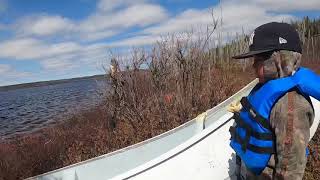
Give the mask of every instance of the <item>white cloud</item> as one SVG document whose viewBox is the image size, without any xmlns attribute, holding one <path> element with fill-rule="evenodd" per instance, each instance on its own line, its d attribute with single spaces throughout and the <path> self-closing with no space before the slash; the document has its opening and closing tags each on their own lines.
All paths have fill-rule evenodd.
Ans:
<svg viewBox="0 0 320 180">
<path fill-rule="evenodd" d="M 116 43 L 110 43 L 110 46 L 113 47 L 117 47 L 122 46 L 127 47 L 134 46 L 149 45 L 154 43 L 162 39 L 161 38 L 160 36 L 150 35 L 146 35 L 148 36 L 138 36 L 115 42 Z"/>
<path fill-rule="evenodd" d="M 95 32 L 99 32 L 107 29 L 111 29 L 115 30 L 120 31 L 125 28 L 128 28 L 134 26 L 139 26 L 141 27 L 149 25 L 160 22 L 167 18 L 167 13 L 165 9 L 158 5 L 148 4 L 137 4 L 116 12 L 112 14 L 104 14 L 98 13 L 90 16 L 90 17 L 80 24 L 80 30 L 88 33 Z"/>
<path fill-rule="evenodd" d="M 249 3 L 249 1 L 240 4 L 233 1 L 224 1 L 221 5 L 206 9 L 198 10 L 194 9 L 190 9 L 185 11 L 178 15 L 162 23 L 145 29 L 142 34 L 149 36 L 165 35 L 168 33 L 184 32 L 192 30 L 196 33 L 204 32 L 206 26 L 212 24 L 213 19 L 212 16 L 217 20 L 220 20 L 222 16 L 222 25 L 217 26 L 219 27 L 214 34 L 215 38 L 216 37 L 220 36 L 223 42 L 227 36 L 232 36 L 236 33 L 240 33 L 244 32 L 247 33 L 252 30 L 256 27 L 262 24 L 272 21 L 283 21 L 287 22 L 291 20 L 295 19 L 295 17 L 291 15 L 287 14 L 280 14 L 270 13 L 268 9 L 258 4 Z M 149 42 L 145 40 L 145 44 L 149 44 Z M 131 44 L 132 39 L 127 43 Z M 139 41 L 139 37 L 136 37 L 137 41 Z M 143 40 L 141 43 L 143 44 Z"/>
<path fill-rule="evenodd" d="M 11 67 L 9 65 L 5 64 L 0 64 L 0 75 L 5 75 L 3 74 L 7 73 L 11 71 Z"/>
<path fill-rule="evenodd" d="M 124 6 L 128 6 L 134 4 L 143 3 L 141 2 L 145 2 L 148 0 L 133 0 L 135 1 L 129 0 L 100 0 L 97 5 L 98 9 L 98 10 L 106 12 L 109 12 L 120 7 Z"/>
<path fill-rule="evenodd" d="M 76 68 L 83 67 L 99 67 L 105 59 L 106 57 L 106 52 L 107 48 L 105 44 L 95 44 L 93 45 L 85 46 L 80 49 L 79 50 L 72 53 L 68 53 L 55 56 L 52 56 L 41 61 L 40 62 L 44 70 L 55 71 L 69 71 Z M 100 64 L 96 63 L 100 61 Z"/>
<path fill-rule="evenodd" d="M 20 18 L 17 22 L 10 26 L 11 30 L 15 31 L 17 36 L 21 38 L 26 37 L 36 37 L 47 38 L 70 39 L 80 41 L 92 41 L 104 39 L 123 32 L 128 29 L 135 26 L 139 27 L 143 27 L 161 22 L 168 17 L 167 10 L 158 5 L 152 4 L 144 4 L 142 0 L 136 2 L 136 1 L 120 0 L 118 3 L 125 6 L 112 12 L 98 11 L 93 13 L 83 20 L 77 21 L 66 18 L 59 15 L 31 15 Z M 106 6 L 107 1 L 103 1 Z M 111 4 L 115 2 L 110 1 Z"/>
<path fill-rule="evenodd" d="M 67 42 L 52 44 L 46 44 L 45 42 L 35 39 L 29 38 L 25 38 L 23 39 L 18 39 L 10 40 L 0 43 L 0 58 L 9 58 L 19 60 L 41 60 L 41 59 L 53 56 L 75 52 L 81 50 L 82 47 L 78 44 L 73 42 Z"/>
<path fill-rule="evenodd" d="M 0 82 L 0 86 L 8 85 L 11 84 L 15 84 L 19 83 L 19 79 L 29 77 L 33 76 L 32 75 L 32 73 L 28 72 L 22 72 L 18 71 L 11 66 L 7 64 L 0 64 L 0 75 L 1 77 Z"/>
<path fill-rule="evenodd" d="M 264 7 L 249 3 L 248 4 L 242 3 L 244 4 L 236 4 L 231 2 L 227 2 L 223 4 L 222 3 L 223 12 L 222 10 L 223 32 L 228 33 L 241 32 L 243 28 L 244 31 L 252 30 L 256 27 L 262 24 L 273 21 L 283 21 L 287 22 L 290 20 L 294 19 L 295 17 L 291 15 L 282 13 L 283 14 L 278 14 L 270 13 L 267 11 L 269 10 Z M 218 7 L 214 8 L 215 14 L 216 17 L 220 17 Z"/>
<path fill-rule="evenodd" d="M 71 53 L 79 51 L 83 48 L 82 46 L 74 42 L 62 42 L 64 43 L 59 43 L 50 45 L 48 49 L 48 55 L 54 56 L 57 55 L 62 54 Z"/>
<path fill-rule="evenodd" d="M 194 10 L 190 9 L 185 11 L 179 15 L 157 26 L 149 28 L 145 30 L 144 29 L 144 33 L 151 34 L 164 34 L 176 32 L 184 32 L 189 29 L 193 27 L 194 28 L 196 28 L 202 25 L 208 25 L 211 21 L 211 17 L 209 11 L 210 10 Z"/>
<path fill-rule="evenodd" d="M 41 64 L 44 69 L 44 70 L 61 71 L 66 71 L 71 70 L 71 69 L 76 67 L 76 64 L 73 63 L 65 57 L 60 58 L 60 57 L 56 58 L 53 58 L 47 59 L 43 61 L 41 61 Z"/>
<path fill-rule="evenodd" d="M 307 0 L 303 1 L 299 0 L 294 1 L 290 0 L 241 0 L 242 2 L 247 3 L 252 3 L 256 4 L 261 7 L 263 7 L 268 10 L 275 11 L 280 13 L 293 11 L 296 10 L 300 11 L 311 10 L 320 10 L 320 1 L 318 0 Z"/>
<path fill-rule="evenodd" d="M 99 31 L 91 33 L 81 33 L 81 35 L 80 36 L 82 41 L 93 41 L 103 39 L 109 37 L 111 37 L 117 34 L 118 34 L 118 33 L 114 31 L 107 30 L 105 31 Z"/>
<path fill-rule="evenodd" d="M 140 5 L 135 5 L 128 8 L 124 11 L 118 13 L 116 17 L 117 17 L 116 20 L 119 20 L 118 24 L 124 23 L 127 27 L 135 25 L 144 26 L 160 22 L 165 19 L 167 18 L 167 13 L 165 9 L 158 5 L 146 4 L 138 4 Z"/>
<path fill-rule="evenodd" d="M 66 18 L 59 16 L 38 15 L 40 16 L 31 16 L 20 19 L 18 23 L 15 26 L 16 30 L 17 28 L 18 33 L 21 33 L 25 35 L 30 35 L 45 36 L 64 33 L 67 32 L 71 32 L 75 27 L 74 23 L 70 20 Z"/>
<path fill-rule="evenodd" d="M 107 45 L 102 43 L 98 44 L 81 45 L 73 42 L 66 42 L 53 44 L 49 44 L 45 42 L 38 40 L 29 38 L 27 39 L 17 39 L 0 43 L 0 49 L 3 49 L 0 52 L 0 59 L 6 59 L 6 58 L 18 60 L 34 60 L 39 62 L 45 70 L 51 70 L 68 71 L 72 69 L 76 68 L 80 66 L 100 66 L 96 64 L 99 60 L 101 63 L 106 57 Z M 2 71 L 6 68 L 3 66 Z"/>
<path fill-rule="evenodd" d="M 34 39 L 28 38 L 24 39 L 17 39 L 5 41 L 0 43 L 0 49 L 1 49 L 0 53 L 0 57 L 4 58 L 21 59 L 30 59 L 39 57 L 43 56 L 41 54 L 46 51 L 46 47 L 45 47 L 38 41 Z"/>
</svg>

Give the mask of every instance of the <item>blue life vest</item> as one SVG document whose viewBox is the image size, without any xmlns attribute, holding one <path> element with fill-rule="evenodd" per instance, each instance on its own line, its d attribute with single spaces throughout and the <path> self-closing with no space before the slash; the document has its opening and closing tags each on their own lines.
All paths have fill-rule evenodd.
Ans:
<svg viewBox="0 0 320 180">
<path fill-rule="evenodd" d="M 272 132 L 269 120 L 269 116 L 273 106 L 277 101 L 289 91 L 295 88 L 306 97 L 311 96 L 320 101 L 320 77 L 309 69 L 301 67 L 294 75 L 287 77 L 269 81 L 264 84 L 260 87 L 255 87 L 248 96 L 241 99 L 241 103 L 243 107 L 239 113 L 235 113 L 236 126 L 230 128 L 231 136 L 231 141 L 230 145 L 241 159 L 249 170 L 258 175 L 262 172 L 267 165 L 272 154 L 275 153 L 273 132 Z"/>
</svg>

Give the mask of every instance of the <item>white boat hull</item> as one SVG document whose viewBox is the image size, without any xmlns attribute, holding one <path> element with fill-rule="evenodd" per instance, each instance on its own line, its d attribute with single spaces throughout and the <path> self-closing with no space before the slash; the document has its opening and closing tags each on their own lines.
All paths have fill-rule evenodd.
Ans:
<svg viewBox="0 0 320 180">
<path fill-rule="evenodd" d="M 208 179 L 227 179 L 234 174 L 235 166 L 235 162 L 232 157 L 233 151 L 229 145 L 229 141 L 230 137 L 228 129 L 234 123 L 231 121 L 220 127 L 218 127 L 233 115 L 227 114 L 216 123 L 206 129 L 201 133 L 196 135 L 176 148 L 149 162 L 117 177 L 113 178 L 115 180 L 125 179 L 142 180 L 142 179 L 147 180 L 152 179 L 156 180 L 171 179 L 176 179 L 191 180 L 200 179 L 204 180 Z"/>
</svg>

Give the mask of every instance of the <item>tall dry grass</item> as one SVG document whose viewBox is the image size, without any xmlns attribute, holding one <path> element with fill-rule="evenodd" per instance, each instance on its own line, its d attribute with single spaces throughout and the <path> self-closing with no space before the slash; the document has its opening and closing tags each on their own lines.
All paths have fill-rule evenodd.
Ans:
<svg viewBox="0 0 320 180">
<path fill-rule="evenodd" d="M 35 134 L 27 135 L 0 144 L 0 179 L 21 179 L 39 174 L 110 152 L 144 140 L 164 132 L 186 122 L 205 110 L 213 107 L 240 89 L 254 78 L 249 61 L 232 61 L 230 57 L 247 49 L 248 37 L 244 35 L 228 44 L 219 46 L 212 44 L 213 40 L 211 35 L 215 33 L 218 21 L 214 21 L 203 35 L 195 36 L 191 33 L 173 35 L 165 38 L 148 50 L 140 49 L 133 49 L 130 60 L 125 62 L 119 57 L 112 57 L 113 72 L 109 72 L 107 80 L 112 88 L 106 89 L 105 102 L 91 111 L 83 113 L 56 126 L 44 129 Z M 301 33 L 304 38 L 305 64 L 313 68 L 319 61 L 319 40 L 317 36 Z M 310 161 L 308 166 L 307 173 L 313 175 L 314 169 L 319 168 L 318 164 L 311 164 L 315 161 Z M 297 26 L 302 29 L 303 25 L 297 22 Z"/>
<path fill-rule="evenodd" d="M 142 50 L 134 51 L 133 56 L 130 60 L 129 66 L 123 66 L 124 63 L 113 57 L 112 62 L 114 68 L 114 72 L 109 74 L 111 78 L 111 84 L 113 88 L 109 89 L 108 96 L 107 105 L 106 110 L 112 114 L 111 121 L 112 126 L 116 126 L 119 121 L 127 121 L 137 134 L 139 140 L 139 133 L 141 125 L 147 123 L 151 125 L 147 127 L 152 135 L 158 131 L 167 130 L 168 124 L 180 124 L 194 117 L 199 113 L 209 108 L 214 106 L 233 93 L 243 85 L 253 79 L 241 72 L 245 69 L 241 66 L 227 61 L 223 62 L 219 57 L 224 58 L 229 51 L 225 52 L 223 48 L 212 50 L 198 47 L 205 47 L 206 39 L 199 39 L 195 41 L 191 38 L 181 40 L 175 37 L 171 37 L 157 43 L 151 51 L 147 52 Z M 142 66 L 148 68 L 142 70 Z M 243 78 L 238 74 L 243 74 Z"/>
</svg>

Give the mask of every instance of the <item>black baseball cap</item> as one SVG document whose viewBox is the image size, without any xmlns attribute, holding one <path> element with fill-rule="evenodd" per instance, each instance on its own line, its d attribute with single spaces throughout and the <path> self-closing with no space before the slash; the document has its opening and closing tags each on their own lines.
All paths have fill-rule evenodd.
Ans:
<svg viewBox="0 0 320 180">
<path fill-rule="evenodd" d="M 294 27 L 286 23 L 273 22 L 264 24 L 256 28 L 250 37 L 250 41 L 249 52 L 239 55 L 232 57 L 235 59 L 239 59 L 251 57 L 254 55 L 277 50 L 287 50 L 302 53 L 301 43 L 298 32 L 296 31 Z"/>
</svg>

